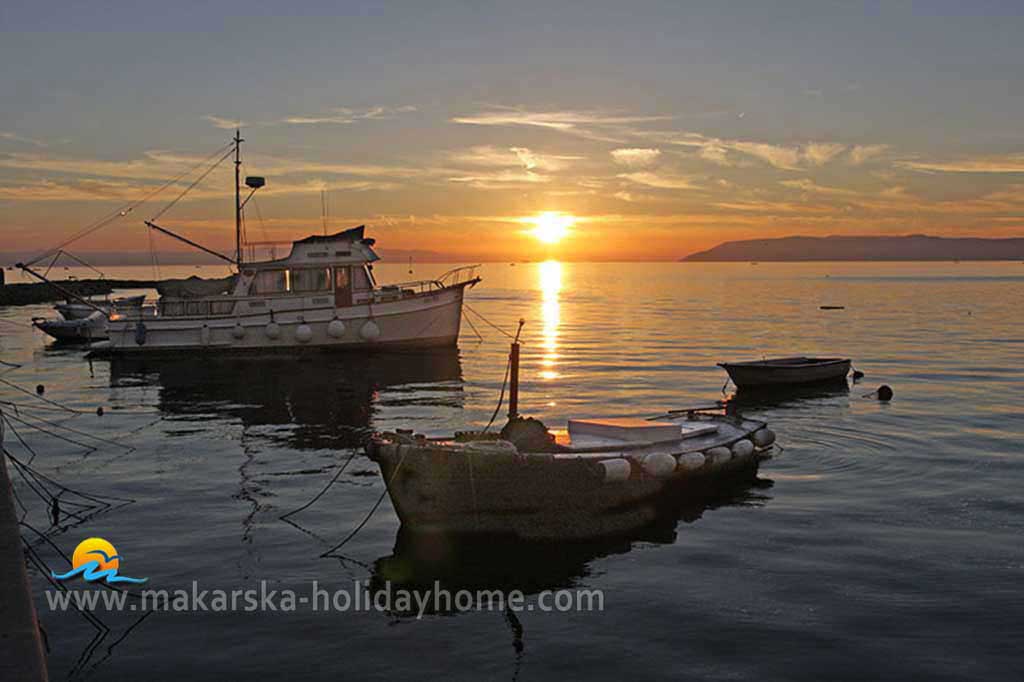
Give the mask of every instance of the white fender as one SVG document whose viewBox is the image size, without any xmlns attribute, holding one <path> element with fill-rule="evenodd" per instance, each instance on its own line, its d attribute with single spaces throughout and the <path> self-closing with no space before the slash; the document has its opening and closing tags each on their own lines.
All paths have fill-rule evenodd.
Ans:
<svg viewBox="0 0 1024 682">
<path fill-rule="evenodd" d="M 743 439 L 733 444 L 731 449 L 733 457 L 744 459 L 750 457 L 754 450 L 754 445 L 749 439 Z"/>
<path fill-rule="evenodd" d="M 701 453 L 695 452 L 681 454 L 678 458 L 678 467 L 680 471 L 689 472 L 695 471 L 701 468 L 705 465 L 705 456 Z"/>
<path fill-rule="evenodd" d="M 231 333 L 233 338 L 237 340 L 243 339 L 245 335 L 245 328 L 238 322 L 236 322 L 232 329 Z"/>
<path fill-rule="evenodd" d="M 621 458 L 604 460 L 597 462 L 603 473 L 603 481 L 607 483 L 610 482 L 624 482 L 630 478 L 631 466 L 629 461 Z"/>
<path fill-rule="evenodd" d="M 312 329 L 308 324 L 302 323 L 295 329 L 295 336 L 296 340 L 303 343 L 307 343 L 312 339 L 313 335 Z"/>
<path fill-rule="evenodd" d="M 670 453 L 652 453 L 645 456 L 642 461 L 642 466 L 645 473 L 656 478 L 664 478 L 673 474 L 676 467 L 676 460 Z"/>
<path fill-rule="evenodd" d="M 200 339 L 203 346 L 209 345 L 211 338 L 211 329 L 207 324 L 203 324 L 200 329 Z"/>
<path fill-rule="evenodd" d="M 280 326 L 275 322 L 271 321 L 265 328 L 265 332 L 266 336 L 270 339 L 275 340 L 279 338 L 281 333 Z"/>
<path fill-rule="evenodd" d="M 345 324 L 339 319 L 335 318 L 328 323 L 327 328 L 327 334 L 333 338 L 341 338 L 344 334 L 346 330 Z"/>
<path fill-rule="evenodd" d="M 772 445 L 776 439 L 776 434 L 769 428 L 765 427 L 752 434 L 751 438 L 755 446 L 762 448 Z"/>
<path fill-rule="evenodd" d="M 374 320 L 370 319 L 364 323 L 360 330 L 360 336 L 364 339 L 370 341 L 375 340 L 380 337 L 381 331 L 378 325 Z"/>
<path fill-rule="evenodd" d="M 707 463 L 711 466 L 715 467 L 720 466 L 728 462 L 732 457 L 732 453 L 729 448 L 723 446 L 709 449 L 704 453 Z"/>
</svg>

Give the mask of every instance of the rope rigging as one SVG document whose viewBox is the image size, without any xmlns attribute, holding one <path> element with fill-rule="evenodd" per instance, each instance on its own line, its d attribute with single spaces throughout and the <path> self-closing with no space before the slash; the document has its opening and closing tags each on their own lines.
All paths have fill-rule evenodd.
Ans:
<svg viewBox="0 0 1024 682">
<path fill-rule="evenodd" d="M 223 153 L 225 149 L 232 147 L 233 142 L 222 146 L 199 162 L 181 172 L 157 187 L 146 193 L 140 198 L 90 223 L 67 239 L 24 263 L 30 267 L 59 252 L 72 243 L 93 233 L 120 218 L 128 215 L 154 197 L 208 163 L 213 158 Z"/>
</svg>

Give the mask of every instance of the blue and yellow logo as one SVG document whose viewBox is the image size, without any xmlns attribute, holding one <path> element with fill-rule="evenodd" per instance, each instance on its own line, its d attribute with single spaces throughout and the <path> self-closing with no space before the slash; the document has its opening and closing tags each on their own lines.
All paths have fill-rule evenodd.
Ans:
<svg viewBox="0 0 1024 682">
<path fill-rule="evenodd" d="M 79 543 L 72 556 L 72 570 L 60 575 L 51 570 L 51 576 L 58 580 L 66 580 L 80 575 L 86 582 L 104 581 L 108 584 L 128 583 L 139 584 L 147 582 L 148 578 L 135 578 L 119 575 L 118 571 L 120 567 L 121 557 L 112 544 L 103 538 L 91 537 Z"/>
</svg>

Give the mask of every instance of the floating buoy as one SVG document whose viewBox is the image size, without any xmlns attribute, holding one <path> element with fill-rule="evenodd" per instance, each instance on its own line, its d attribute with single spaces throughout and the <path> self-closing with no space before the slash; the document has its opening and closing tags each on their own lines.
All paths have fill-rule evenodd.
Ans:
<svg viewBox="0 0 1024 682">
<path fill-rule="evenodd" d="M 702 453 L 696 452 L 681 454 L 678 459 L 678 468 L 682 471 L 694 471 L 704 466 L 705 462 L 705 457 Z"/>
<path fill-rule="evenodd" d="M 881 385 L 876 393 L 878 400 L 883 401 L 888 401 L 892 399 L 894 395 L 893 389 L 887 385 Z"/>
<path fill-rule="evenodd" d="M 299 342 L 306 343 L 312 339 L 313 335 L 312 329 L 308 324 L 302 323 L 296 328 L 295 337 Z"/>
<path fill-rule="evenodd" d="M 96 408 L 96 412 L 97 416 L 102 417 L 104 414 L 104 407 L 100 406 Z"/>
<path fill-rule="evenodd" d="M 379 327 L 374 320 L 370 319 L 360 328 L 360 336 L 364 339 L 370 341 L 375 340 L 379 337 L 381 332 Z"/>
<path fill-rule="evenodd" d="M 740 459 L 749 457 L 754 452 L 754 443 L 747 439 L 743 439 L 733 444 L 731 448 L 731 452 L 734 457 Z"/>
<path fill-rule="evenodd" d="M 670 453 L 652 453 L 645 456 L 642 461 L 642 467 L 645 473 L 656 478 L 665 478 L 671 475 L 675 471 L 676 465 L 676 460 Z"/>
<path fill-rule="evenodd" d="M 237 340 L 243 339 L 245 335 L 245 329 L 240 322 L 236 322 L 232 329 L 232 337 Z"/>
<path fill-rule="evenodd" d="M 145 324 L 140 320 L 135 327 L 135 341 L 137 345 L 144 345 L 146 341 L 146 336 L 147 332 Z"/>
<path fill-rule="evenodd" d="M 36 391 L 37 395 L 43 395 L 45 392 L 45 386 L 41 384 L 40 384 L 36 386 Z"/>
<path fill-rule="evenodd" d="M 334 318 L 327 326 L 327 332 L 330 337 L 335 338 L 341 338 L 344 334 L 346 330 L 345 324 L 339 318 Z"/>
<path fill-rule="evenodd" d="M 629 461 L 621 458 L 604 460 L 597 463 L 603 473 L 603 482 L 624 482 L 630 478 L 631 470 L 631 466 Z"/>
<path fill-rule="evenodd" d="M 712 448 L 704 452 L 704 454 L 707 464 L 714 467 L 727 463 L 732 458 L 732 453 L 729 448 L 722 446 Z"/>
<path fill-rule="evenodd" d="M 210 344 L 211 336 L 211 330 L 209 326 L 204 323 L 200 329 L 200 336 L 201 344 L 205 346 Z"/>
<path fill-rule="evenodd" d="M 279 325 L 276 322 L 272 321 L 265 326 L 265 332 L 266 336 L 270 339 L 275 340 L 279 338 L 281 333 Z"/>
<path fill-rule="evenodd" d="M 776 439 L 776 434 L 769 428 L 765 427 L 760 429 L 752 434 L 751 438 L 755 446 L 762 448 L 770 445 L 774 443 Z"/>
<path fill-rule="evenodd" d="M 864 372 L 858 370 L 854 370 L 852 374 L 852 377 L 854 381 L 860 380 L 861 379 L 865 376 Z"/>
</svg>

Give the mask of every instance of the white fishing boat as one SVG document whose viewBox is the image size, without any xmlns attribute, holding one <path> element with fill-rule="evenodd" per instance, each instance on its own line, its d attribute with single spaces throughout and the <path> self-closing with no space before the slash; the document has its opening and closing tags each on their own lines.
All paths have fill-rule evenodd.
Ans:
<svg viewBox="0 0 1024 682">
<path fill-rule="evenodd" d="M 246 177 L 249 194 L 243 201 L 239 173 L 241 137 L 234 136 L 236 257 L 229 258 L 147 220 L 148 227 L 231 263 L 237 272 L 229 292 L 216 294 L 191 293 L 187 288 L 165 293 L 154 304 L 135 311 L 112 313 L 107 324 L 108 341 L 92 344 L 93 351 L 102 355 L 211 351 L 278 351 L 455 346 L 459 335 L 465 290 L 480 281 L 473 265 L 454 269 L 435 279 L 381 285 L 374 278 L 373 263 L 379 259 L 363 225 L 329 235 L 314 235 L 292 242 L 288 256 L 259 261 L 243 259 L 242 220 L 245 203 L 266 183 L 263 177 Z"/>
</svg>

